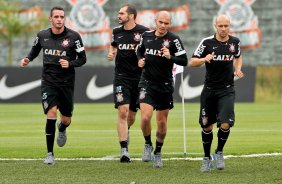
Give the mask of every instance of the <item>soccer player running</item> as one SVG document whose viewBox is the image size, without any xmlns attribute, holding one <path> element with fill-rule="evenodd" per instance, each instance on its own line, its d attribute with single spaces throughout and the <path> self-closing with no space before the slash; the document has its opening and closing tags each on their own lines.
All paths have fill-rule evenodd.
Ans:
<svg viewBox="0 0 282 184">
<path fill-rule="evenodd" d="M 230 131 L 230 127 L 233 127 L 235 121 L 234 108 L 235 93 L 234 88 L 234 76 L 241 78 L 243 74 L 241 70 L 242 64 L 242 58 L 240 50 L 240 40 L 233 36 L 229 35 L 230 25 L 230 18 L 225 15 L 218 15 L 215 22 L 216 33 L 212 36 L 203 39 L 200 43 L 189 62 L 189 65 L 193 67 L 199 67 L 204 63 L 206 68 L 205 83 L 201 95 L 201 103 L 199 121 L 203 131 L 201 133 L 204 152 L 204 156 L 200 172 L 211 172 L 210 165 L 211 160 L 210 151 L 213 138 L 213 124 L 217 122 L 218 131 L 217 135 L 218 139 L 218 144 L 213 157 L 216 159 L 216 169 L 221 170 L 225 168 L 223 153 L 223 148 L 228 138 Z"/>
<path fill-rule="evenodd" d="M 155 20 L 156 30 L 146 32 L 142 35 L 142 39 L 136 50 L 138 59 L 139 60 L 138 64 L 143 70 L 139 84 L 140 90 L 139 98 L 141 113 L 141 127 L 145 141 L 144 154 L 143 152 L 142 161 L 147 162 L 151 160 L 151 152 L 153 151 L 153 147 L 151 139 L 151 121 L 154 109 L 156 111 L 156 121 L 157 125 L 156 136 L 156 146 L 154 152 L 154 161 L 153 166 L 157 168 L 163 167 L 163 164 L 161 155 L 161 151 L 167 131 L 167 121 L 169 110 L 173 108 L 173 94 L 174 88 L 173 84 L 172 71 L 174 63 L 179 65 L 186 66 L 188 61 L 182 42 L 178 36 L 168 30 L 171 24 L 171 15 L 166 11 L 161 11 L 157 13 Z"/>
<path fill-rule="evenodd" d="M 136 45 L 140 42 L 141 34 L 149 29 L 141 25 L 135 23 L 137 12 L 134 6 L 129 4 L 126 4 L 121 7 L 118 13 L 118 19 L 120 26 L 113 29 L 112 41 L 107 58 L 111 61 L 115 58 L 115 67 L 114 86 L 113 90 L 115 106 L 118 110 L 118 115 L 117 130 L 121 149 L 120 156 L 120 162 L 130 162 L 130 156 L 128 151 L 129 137 L 129 128 L 133 125 L 138 107 L 138 93 L 139 95 L 138 85 L 141 75 L 142 69 L 138 67 L 138 62 L 137 57 L 135 51 Z"/>
<path fill-rule="evenodd" d="M 36 58 L 43 48 L 43 63 L 41 93 L 42 101 L 42 105 L 47 118 L 45 131 L 46 135 L 47 151 L 47 156 L 44 163 L 52 166 L 55 162 L 54 152 L 53 150 L 57 116 L 57 110 L 60 110 L 60 120 L 57 125 L 59 131 L 57 139 L 57 144 L 61 147 L 65 145 L 67 139 L 66 134 L 66 128 L 70 125 L 73 109 L 74 88 L 75 78 L 75 67 L 79 67 L 86 63 L 86 56 L 80 35 L 76 32 L 64 26 L 65 14 L 63 7 L 53 7 L 50 12 L 49 20 L 51 24 L 51 28 L 39 31 L 30 52 L 26 57 L 22 59 L 20 63 L 21 67 L 26 67 L 32 60 Z"/>
</svg>

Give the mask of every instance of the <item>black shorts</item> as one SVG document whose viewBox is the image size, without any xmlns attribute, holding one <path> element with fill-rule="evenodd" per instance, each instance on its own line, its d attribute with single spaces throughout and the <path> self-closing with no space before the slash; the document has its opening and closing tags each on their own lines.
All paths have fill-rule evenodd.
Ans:
<svg viewBox="0 0 282 184">
<path fill-rule="evenodd" d="M 139 103 L 146 103 L 152 105 L 154 109 L 158 110 L 162 110 L 171 109 L 174 107 L 173 102 L 173 88 L 171 85 L 169 88 L 169 90 L 160 91 L 161 88 L 163 88 L 163 86 L 159 86 L 159 83 L 158 85 L 150 83 L 149 81 L 142 81 L 141 84 L 142 82 L 141 86 L 139 83 L 140 90 L 139 97 Z"/>
<path fill-rule="evenodd" d="M 139 107 L 138 100 L 139 93 L 138 86 L 139 80 L 131 80 L 127 79 L 115 78 L 114 81 L 113 89 L 114 93 L 113 92 L 114 98 L 115 108 L 118 108 L 118 106 L 126 104 L 129 104 L 129 109 L 134 112 L 138 112 L 137 111 Z"/>
<path fill-rule="evenodd" d="M 73 87 L 67 86 L 55 86 L 57 87 L 42 84 L 41 88 L 42 104 L 45 115 L 52 107 L 57 106 L 57 107 L 62 115 L 69 117 L 73 116 L 72 115 L 73 109 L 74 89 Z"/>
<path fill-rule="evenodd" d="M 225 89 L 215 90 L 209 89 L 205 86 L 201 94 L 201 106 L 200 111 L 199 122 L 202 128 L 205 128 L 217 122 L 217 128 L 218 126 L 219 128 L 222 123 L 229 123 L 230 126 L 233 126 L 235 122 L 234 104 L 235 98 L 235 91 L 233 87 L 223 88 Z"/>
</svg>

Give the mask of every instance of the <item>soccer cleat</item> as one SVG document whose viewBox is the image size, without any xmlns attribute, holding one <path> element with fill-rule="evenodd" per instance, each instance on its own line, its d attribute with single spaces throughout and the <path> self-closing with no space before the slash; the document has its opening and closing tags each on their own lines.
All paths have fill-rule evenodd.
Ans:
<svg viewBox="0 0 282 184">
<path fill-rule="evenodd" d="M 225 167 L 224 159 L 224 155 L 222 151 L 218 151 L 214 153 L 213 156 L 214 159 L 216 163 L 216 166 L 217 170 L 223 170 Z"/>
<path fill-rule="evenodd" d="M 155 168 L 162 168 L 163 167 L 162 156 L 161 158 L 161 153 L 158 153 L 154 155 L 154 159 L 153 166 Z"/>
<path fill-rule="evenodd" d="M 150 144 L 145 144 L 144 148 L 144 152 L 142 157 L 142 161 L 144 162 L 148 162 L 151 161 L 151 153 L 153 150 L 153 146 L 148 145 Z"/>
<path fill-rule="evenodd" d="M 55 162 L 55 157 L 54 157 L 52 152 L 48 152 L 47 155 L 46 159 L 44 160 L 44 164 L 51 165 L 53 165 Z"/>
<path fill-rule="evenodd" d="M 210 169 L 211 165 L 211 162 L 209 158 L 210 157 L 204 157 L 202 163 L 200 170 L 202 172 L 206 173 L 211 172 L 211 167 Z"/>
<path fill-rule="evenodd" d="M 131 162 L 131 160 L 128 152 L 126 148 L 121 148 L 120 157 L 120 162 L 125 163 Z"/>
<path fill-rule="evenodd" d="M 59 147 L 63 147 L 66 143 L 67 139 L 66 130 L 62 131 L 64 132 L 58 131 L 57 144 Z M 59 128 L 59 123 L 58 126 Z"/>
</svg>

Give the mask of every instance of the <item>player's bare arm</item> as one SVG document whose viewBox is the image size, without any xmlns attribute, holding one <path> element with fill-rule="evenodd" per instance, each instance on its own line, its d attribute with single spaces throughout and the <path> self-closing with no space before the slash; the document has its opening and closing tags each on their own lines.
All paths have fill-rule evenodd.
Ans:
<svg viewBox="0 0 282 184">
<path fill-rule="evenodd" d="M 234 76 L 236 76 L 240 78 L 244 77 L 244 73 L 241 71 L 242 63 L 242 56 L 240 56 L 240 57 L 235 59 L 234 61 L 234 65 L 235 71 L 234 72 Z"/>
<path fill-rule="evenodd" d="M 189 65 L 187 66 L 195 67 L 199 67 L 203 64 L 207 62 L 208 63 L 210 63 L 214 56 L 214 52 L 211 53 L 213 54 L 209 54 L 207 55 L 203 58 L 198 58 L 194 57 L 194 58 L 192 57 L 189 62 Z"/>
</svg>

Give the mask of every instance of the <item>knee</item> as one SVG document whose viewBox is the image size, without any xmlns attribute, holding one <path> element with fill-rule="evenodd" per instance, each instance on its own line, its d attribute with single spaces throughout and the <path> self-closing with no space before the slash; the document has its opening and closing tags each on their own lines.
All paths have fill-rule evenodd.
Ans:
<svg viewBox="0 0 282 184">
<path fill-rule="evenodd" d="M 119 118 L 124 120 L 127 119 L 128 115 L 128 110 L 127 109 L 123 107 L 119 107 L 119 113 L 118 111 L 119 115 Z"/>
<path fill-rule="evenodd" d="M 57 109 L 55 108 L 51 108 L 47 113 L 47 117 L 51 119 L 56 119 L 57 117 Z"/>
<path fill-rule="evenodd" d="M 229 130 L 230 129 L 230 125 L 227 123 L 223 123 L 220 125 L 220 129 L 221 128 L 225 130 Z"/>
<path fill-rule="evenodd" d="M 71 117 L 67 117 L 63 116 L 61 118 L 61 123 L 65 125 L 70 125 L 71 123 Z"/>
<path fill-rule="evenodd" d="M 151 117 L 146 115 L 143 115 L 141 119 L 142 119 L 142 122 L 148 124 L 146 123 L 150 123 L 151 119 Z"/>
</svg>

